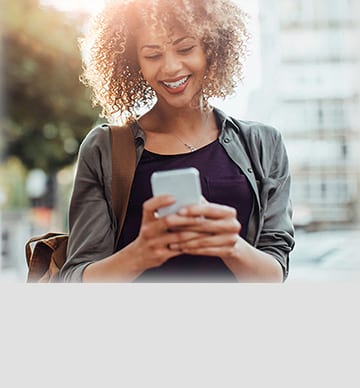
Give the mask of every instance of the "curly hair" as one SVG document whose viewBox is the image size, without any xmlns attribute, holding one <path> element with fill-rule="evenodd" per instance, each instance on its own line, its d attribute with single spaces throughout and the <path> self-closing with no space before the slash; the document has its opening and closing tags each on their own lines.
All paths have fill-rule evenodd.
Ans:
<svg viewBox="0 0 360 388">
<path fill-rule="evenodd" d="M 135 32 L 140 26 L 150 25 L 158 29 L 170 30 L 176 24 L 199 39 L 205 52 L 207 60 L 207 73 L 202 84 L 202 96 L 206 106 L 210 97 L 224 98 L 233 93 L 238 83 L 243 77 L 244 61 L 248 53 L 247 46 L 249 35 L 246 25 L 248 15 L 236 4 L 231 0 L 112 0 L 107 2 L 102 11 L 93 17 L 86 35 L 80 42 L 83 55 L 83 72 L 80 77 L 81 81 L 92 89 L 92 104 L 102 106 L 101 116 L 111 119 L 116 114 L 126 121 L 136 118 L 141 107 L 149 107 L 155 102 L 156 94 L 142 77 L 136 55 Z"/>
</svg>

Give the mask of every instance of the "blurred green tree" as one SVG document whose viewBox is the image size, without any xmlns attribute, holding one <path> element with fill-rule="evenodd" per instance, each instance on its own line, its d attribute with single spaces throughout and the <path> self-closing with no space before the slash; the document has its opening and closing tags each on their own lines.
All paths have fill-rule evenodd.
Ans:
<svg viewBox="0 0 360 388">
<path fill-rule="evenodd" d="M 1 125 L 6 141 L 5 156 L 17 156 L 28 169 L 40 168 L 50 175 L 62 168 L 74 162 L 80 142 L 89 130 L 98 120 L 99 111 L 91 106 L 89 91 L 78 81 L 81 70 L 81 58 L 78 46 L 78 38 L 84 25 L 84 15 L 68 15 L 53 8 L 41 6 L 38 0 L 3 0 L 2 19 L 3 48 L 4 116 Z"/>
</svg>

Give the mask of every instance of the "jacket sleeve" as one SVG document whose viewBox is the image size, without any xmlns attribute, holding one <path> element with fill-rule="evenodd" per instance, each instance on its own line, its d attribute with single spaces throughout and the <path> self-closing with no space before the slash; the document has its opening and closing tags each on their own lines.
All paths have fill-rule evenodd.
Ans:
<svg viewBox="0 0 360 388">
<path fill-rule="evenodd" d="M 295 243 L 294 238 L 294 229 L 292 221 L 292 208 L 290 196 L 290 182 L 291 182 L 287 152 L 280 132 L 270 127 L 260 129 L 267 132 L 266 141 L 260 146 L 259 161 L 262 170 L 259 185 L 261 207 L 260 212 L 260 232 L 257 244 L 257 248 L 270 254 L 278 260 L 283 269 L 283 276 L 284 280 L 287 278 L 289 269 L 289 254 L 293 248 Z"/>
<path fill-rule="evenodd" d="M 116 229 L 111 208 L 111 160 L 111 140 L 109 131 L 106 126 L 100 126 L 93 129 L 84 140 L 80 148 L 78 157 L 73 190 L 70 202 L 69 213 L 69 237 L 67 251 L 67 260 L 60 272 L 60 280 L 66 282 L 81 282 L 84 269 L 91 263 L 111 255 L 114 251 Z"/>
</svg>

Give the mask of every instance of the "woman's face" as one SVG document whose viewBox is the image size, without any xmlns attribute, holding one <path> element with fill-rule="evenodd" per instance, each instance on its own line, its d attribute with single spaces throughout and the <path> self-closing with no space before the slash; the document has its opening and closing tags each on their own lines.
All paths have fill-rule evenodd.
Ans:
<svg viewBox="0 0 360 388">
<path fill-rule="evenodd" d="M 182 28 L 174 28 L 171 34 L 162 34 L 147 26 L 143 26 L 138 32 L 137 37 L 137 57 L 144 78 L 157 94 L 159 103 L 178 108 L 188 107 L 193 102 L 199 98 L 205 73 L 207 66 L 207 58 L 199 40 L 193 36 L 187 33 Z"/>
</svg>

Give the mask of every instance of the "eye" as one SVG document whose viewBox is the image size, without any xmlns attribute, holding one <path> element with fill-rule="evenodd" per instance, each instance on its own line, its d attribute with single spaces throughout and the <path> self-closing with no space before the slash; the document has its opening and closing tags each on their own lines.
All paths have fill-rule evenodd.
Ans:
<svg viewBox="0 0 360 388">
<path fill-rule="evenodd" d="M 178 49 L 178 52 L 181 54 L 186 54 L 191 52 L 194 47 L 195 49 L 195 45 L 191 45 L 193 46 L 190 46 Z"/>
<path fill-rule="evenodd" d="M 153 54 L 145 55 L 144 58 L 150 60 L 155 60 L 161 57 L 161 54 L 159 53 L 155 53 Z"/>
</svg>

